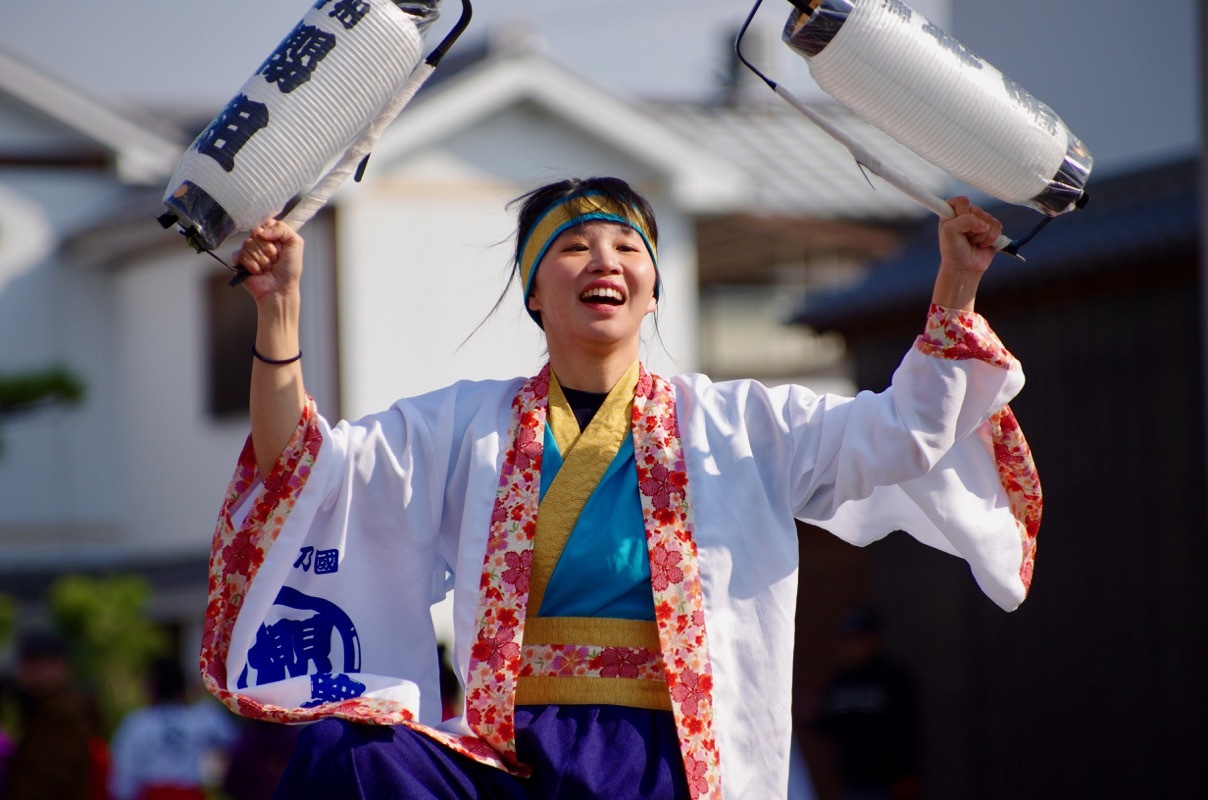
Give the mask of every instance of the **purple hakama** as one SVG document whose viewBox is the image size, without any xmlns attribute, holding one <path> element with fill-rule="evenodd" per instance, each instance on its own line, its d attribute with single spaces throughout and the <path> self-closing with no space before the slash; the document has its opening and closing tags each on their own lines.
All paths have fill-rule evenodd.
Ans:
<svg viewBox="0 0 1208 800">
<path fill-rule="evenodd" d="M 300 798 L 406 798 L 410 800 L 583 800 L 587 798 L 620 798 L 638 800 L 678 800 L 689 796 L 672 713 L 605 705 L 516 706 L 518 756 L 533 769 L 531 778 L 519 778 L 472 760 L 407 727 L 366 725 L 330 718 L 311 724 L 303 732 L 296 752 L 277 790 L 276 797 L 285 800 Z"/>
</svg>

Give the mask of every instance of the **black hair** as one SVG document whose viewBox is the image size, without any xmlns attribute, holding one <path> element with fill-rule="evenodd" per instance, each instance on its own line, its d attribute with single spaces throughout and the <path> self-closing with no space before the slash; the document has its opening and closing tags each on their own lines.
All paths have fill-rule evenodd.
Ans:
<svg viewBox="0 0 1208 800">
<path fill-rule="evenodd" d="M 549 209 L 572 198 L 589 194 L 599 194 L 619 206 L 632 208 L 646 232 L 651 246 L 657 250 L 658 240 L 657 222 L 650 201 L 622 178 L 598 176 L 585 178 L 568 178 L 535 188 L 509 201 L 505 208 L 510 211 L 519 205 L 512 266 L 508 281 L 488 314 L 463 341 L 463 346 L 503 304 L 513 281 L 519 280 L 522 251 L 529 233 Z M 655 311 L 655 331 L 661 341 Z M 527 304 L 527 296 L 521 300 Z M 538 317 L 538 326 L 543 326 Z"/>
<path fill-rule="evenodd" d="M 149 669 L 149 683 L 153 701 L 157 703 L 166 703 L 176 701 L 184 701 L 187 696 L 187 679 L 183 669 L 177 659 L 169 657 L 164 657 L 154 660 Z"/>
<path fill-rule="evenodd" d="M 40 630 L 25 634 L 21 639 L 17 648 L 18 658 L 22 660 L 49 659 L 68 660 L 70 656 L 70 648 L 66 639 L 55 632 Z"/>
<path fill-rule="evenodd" d="M 584 179 L 569 178 L 534 189 L 510 201 L 507 206 L 509 210 L 519 204 L 514 262 L 514 271 L 519 269 L 523 246 L 532 229 L 549 209 L 572 198 L 592 194 L 599 194 L 618 206 L 632 208 L 648 234 L 651 245 L 657 248 L 658 232 L 653 210 L 648 200 L 625 181 L 614 177 L 592 177 Z"/>
</svg>

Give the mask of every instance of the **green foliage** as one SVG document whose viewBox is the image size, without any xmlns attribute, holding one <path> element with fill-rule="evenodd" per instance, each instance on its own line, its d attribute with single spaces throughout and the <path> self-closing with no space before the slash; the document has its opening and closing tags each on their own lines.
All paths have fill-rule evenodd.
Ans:
<svg viewBox="0 0 1208 800">
<path fill-rule="evenodd" d="M 64 367 L 55 366 L 42 370 L 0 376 L 0 422 L 5 418 L 55 405 L 79 403 L 85 395 L 85 385 Z M 0 437 L 0 454 L 3 454 L 3 441 Z"/>
<path fill-rule="evenodd" d="M 10 640 L 15 629 L 17 611 L 15 601 L 9 596 L 0 594 L 0 652 L 3 652 Z"/>
<path fill-rule="evenodd" d="M 0 594 L 0 654 L 4 653 L 11 640 L 15 630 L 17 613 L 15 600 L 9 596 Z M 17 709 L 9 696 L 5 692 L 0 692 L 0 731 L 4 731 L 10 734 L 18 729 L 18 720 Z"/>
<path fill-rule="evenodd" d="M 42 370 L 6 376 L 0 375 L 0 418 L 57 403 L 77 403 L 83 398 L 85 390 L 83 383 L 64 367 L 56 366 Z"/>
<path fill-rule="evenodd" d="M 110 732 L 125 713 L 145 703 L 143 680 L 145 669 L 150 660 L 166 651 L 167 643 L 164 633 L 146 618 L 145 611 L 150 590 L 145 581 L 135 576 L 115 576 L 104 578 L 70 575 L 56 581 L 50 591 L 50 607 L 57 628 L 69 641 L 77 674 L 81 681 L 96 692 L 104 724 Z"/>
</svg>

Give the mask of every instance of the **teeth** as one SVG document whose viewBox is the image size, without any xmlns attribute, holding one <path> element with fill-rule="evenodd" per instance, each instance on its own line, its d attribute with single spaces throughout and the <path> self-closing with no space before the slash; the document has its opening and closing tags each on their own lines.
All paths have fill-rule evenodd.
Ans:
<svg viewBox="0 0 1208 800">
<path fill-rule="evenodd" d="M 623 302 L 623 297 L 620 291 L 614 288 L 604 287 L 597 287 L 585 291 L 581 296 L 581 300 L 587 301 L 597 299 L 612 300 L 618 302 Z"/>
</svg>

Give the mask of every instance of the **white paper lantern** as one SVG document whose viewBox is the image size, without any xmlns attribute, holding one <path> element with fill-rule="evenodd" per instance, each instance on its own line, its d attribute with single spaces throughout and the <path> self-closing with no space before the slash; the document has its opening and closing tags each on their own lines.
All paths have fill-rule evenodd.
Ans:
<svg viewBox="0 0 1208 800">
<path fill-rule="evenodd" d="M 950 175 L 1005 202 L 1030 206 L 1051 216 L 1070 210 L 1081 200 L 1093 160 L 1085 146 L 1050 108 L 900 0 L 812 0 L 809 11 L 793 10 L 784 28 L 783 40 L 806 60 L 813 78 L 834 99 Z"/>
<path fill-rule="evenodd" d="M 214 250 L 235 231 L 246 231 L 277 215 L 290 200 L 318 180 L 325 168 L 341 155 L 392 98 L 399 93 L 422 58 L 421 17 L 403 11 L 393 0 L 318 0 L 186 152 L 169 182 L 163 204 L 201 248 Z"/>
</svg>

